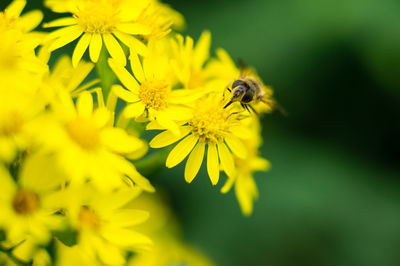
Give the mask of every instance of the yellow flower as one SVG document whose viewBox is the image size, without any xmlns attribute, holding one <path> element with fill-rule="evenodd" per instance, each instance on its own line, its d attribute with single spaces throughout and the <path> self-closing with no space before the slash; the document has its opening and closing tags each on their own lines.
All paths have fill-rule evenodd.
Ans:
<svg viewBox="0 0 400 266">
<path fill-rule="evenodd" d="M 74 17 L 58 19 L 49 23 L 45 24 L 45 27 L 64 27 L 49 34 L 46 39 L 47 41 L 54 40 L 48 49 L 51 51 L 55 50 L 79 38 L 79 40 L 74 50 L 72 58 L 73 65 L 76 66 L 89 46 L 89 56 L 93 62 L 97 62 L 104 42 L 106 48 L 111 56 L 121 64 L 126 66 L 126 56 L 118 40 L 132 49 L 130 50 L 142 55 L 146 54 L 146 46 L 134 36 L 145 36 L 152 33 L 151 24 L 146 25 L 138 21 L 139 14 L 146 8 L 148 1 L 138 1 L 132 2 L 120 0 L 106 0 L 56 1 L 46 1 L 47 5 L 51 7 L 57 12 L 60 10 L 72 13 Z M 148 19 L 143 23 L 151 23 L 156 14 L 150 13 Z"/>
<path fill-rule="evenodd" d="M 115 92 L 123 100 L 129 104 L 124 110 L 122 115 L 128 118 L 136 118 L 141 117 L 148 120 L 156 122 L 165 128 L 172 130 L 175 134 L 179 134 L 179 128 L 177 122 L 191 118 L 191 110 L 183 105 L 191 102 L 195 99 L 196 95 L 190 94 L 183 90 L 171 90 L 172 84 L 169 72 L 169 61 L 167 55 L 155 54 L 149 53 L 143 60 L 143 65 L 135 54 L 131 54 L 131 66 L 134 74 L 139 83 L 135 79 L 128 71 L 114 60 L 110 58 L 109 65 L 127 90 L 121 89 Z M 149 47 L 153 45 L 149 43 Z M 149 48 L 149 51 L 153 49 Z"/>
<path fill-rule="evenodd" d="M 90 89 L 89 91 L 97 93 L 97 97 L 99 106 L 104 106 L 102 93 L 100 87 L 91 88 L 99 82 L 98 78 L 87 82 L 84 82 L 93 69 L 95 64 L 89 62 L 81 61 L 79 63 L 75 68 L 72 65 L 71 58 L 66 55 L 59 58 L 49 73 L 44 79 L 41 89 L 42 94 L 46 100 L 50 102 L 55 100 L 60 92 L 68 92 L 72 97 L 76 97 L 85 90 Z"/>
<path fill-rule="evenodd" d="M 68 174 L 73 182 L 84 183 L 88 178 L 99 188 L 106 191 L 110 191 L 127 183 L 129 185 L 136 185 L 148 191 L 155 191 L 149 181 L 138 173 L 134 166 L 121 155 L 127 154 L 140 149 L 145 145 L 142 140 L 132 136 L 127 135 L 125 131 L 119 128 L 115 128 L 110 125 L 111 113 L 104 107 L 99 107 L 94 110 L 92 94 L 85 91 L 78 98 L 75 107 L 71 97 L 67 94 L 60 93 L 59 101 L 52 103 L 53 113 L 42 122 L 39 129 L 41 134 L 38 134 L 39 141 L 42 142 L 49 151 L 53 151 L 57 154 L 60 163 Z"/>
<path fill-rule="evenodd" d="M 61 216 L 54 213 L 58 210 L 57 203 L 51 200 L 52 193 L 63 181 L 62 172 L 54 166 L 54 157 L 35 154 L 28 156 L 18 177 L 18 182 L 15 182 L 11 176 L 4 168 L 0 168 L 0 214 L 0 227 L 5 230 L 8 244 L 12 246 L 17 244 L 29 237 L 36 243 L 41 244 L 47 243 L 51 237 L 51 230 L 61 229 L 63 225 Z"/>
<path fill-rule="evenodd" d="M 253 117 L 246 120 L 246 125 L 249 129 L 251 136 L 245 143 L 248 156 L 244 159 L 236 156 L 234 158 L 237 171 L 236 170 L 236 175 L 228 179 L 220 191 L 223 193 L 227 193 L 234 184 L 235 188 L 235 194 L 240 206 L 242 213 L 247 216 L 251 215 L 253 210 L 253 201 L 258 198 L 258 190 L 252 174 L 256 171 L 267 171 L 271 164 L 265 159 L 259 156 L 258 149 L 262 141 L 260 125 L 258 118 Z"/>
<path fill-rule="evenodd" d="M 140 194 L 141 189 L 129 189 L 114 191 L 110 193 L 100 193 L 89 186 L 85 186 L 77 188 L 70 188 L 60 194 L 64 199 L 66 206 L 66 215 L 69 220 L 71 225 L 77 232 L 77 248 L 82 255 L 81 259 L 89 261 L 94 261 L 98 260 L 106 265 L 123 265 L 125 262 L 126 251 L 131 251 L 146 250 L 152 245 L 152 241 L 144 235 L 133 230 L 134 226 L 141 224 L 147 220 L 149 216 L 148 212 L 136 209 L 123 207 L 129 202 Z M 66 252 L 71 252 L 72 250 L 64 247 Z M 70 259 L 65 259 L 70 262 Z"/>
<path fill-rule="evenodd" d="M 185 180 L 190 183 L 196 176 L 202 164 L 206 146 L 208 147 L 207 152 L 207 168 L 208 174 L 213 185 L 217 185 L 219 178 L 220 166 L 228 176 L 233 176 L 236 172 L 232 153 L 241 158 L 245 158 L 247 154 L 246 149 L 242 142 L 239 138 L 246 138 L 247 134 L 246 128 L 240 123 L 239 114 L 230 112 L 230 108 L 223 108 L 225 101 L 216 95 L 212 95 L 199 101 L 193 109 L 193 117 L 180 127 L 181 134 L 177 136 L 168 130 L 161 133 L 151 140 L 150 146 L 154 148 L 159 148 L 167 146 L 183 138 L 172 150 L 167 157 L 166 166 L 170 168 L 175 166 L 185 159 L 189 155 L 185 169 Z"/>
<path fill-rule="evenodd" d="M 209 51 L 211 43 L 211 33 L 208 31 L 204 31 L 201 35 L 196 45 L 194 47 L 194 42 L 191 37 L 187 36 L 185 40 L 181 35 L 177 34 L 175 38 L 171 41 L 172 47 L 173 58 L 171 65 L 179 81 L 180 81 L 184 88 L 191 89 L 205 89 L 209 80 L 204 68 L 206 62 L 209 58 Z"/>
<path fill-rule="evenodd" d="M 33 10 L 28 12 L 21 16 L 21 14 L 26 4 L 27 0 L 14 0 L 5 8 L 4 12 L 0 12 L 0 29 L 9 28 L 15 28 L 19 30 L 24 33 L 28 33 L 39 25 L 43 18 L 43 13 L 39 10 Z"/>
</svg>

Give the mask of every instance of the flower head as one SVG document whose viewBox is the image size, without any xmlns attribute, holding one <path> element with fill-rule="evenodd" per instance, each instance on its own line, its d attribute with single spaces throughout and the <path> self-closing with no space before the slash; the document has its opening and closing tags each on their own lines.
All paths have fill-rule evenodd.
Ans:
<svg viewBox="0 0 400 266">
<path fill-rule="evenodd" d="M 235 168 L 232 153 L 242 158 L 246 156 L 246 150 L 240 138 L 246 138 L 246 134 L 242 134 L 245 129 L 240 122 L 240 114 L 234 113 L 228 108 L 223 108 L 224 104 L 224 100 L 218 96 L 213 94 L 205 99 L 199 100 L 193 110 L 193 117 L 180 127 L 181 133 L 178 137 L 170 131 L 165 131 L 156 136 L 150 143 L 150 147 L 157 148 L 164 147 L 181 140 L 172 150 L 167 157 L 166 166 L 170 168 L 175 166 L 185 159 L 189 155 L 185 169 L 185 180 L 190 183 L 196 176 L 202 164 L 206 146 L 207 146 L 207 168 L 208 174 L 213 185 L 218 184 L 220 168 L 221 167 L 229 177 L 235 174 Z"/>
<path fill-rule="evenodd" d="M 170 24 L 159 20 L 158 13 L 146 8 L 150 5 L 148 1 L 133 2 L 118 0 L 90 0 L 82 1 L 46 1 L 48 6 L 57 12 L 69 12 L 73 14 L 73 17 L 67 18 L 62 18 L 49 23 L 45 24 L 46 27 L 64 27 L 53 32 L 47 36 L 46 40 L 49 41 L 55 40 L 50 44 L 49 50 L 52 51 L 61 47 L 79 38 L 72 57 L 73 65 L 76 66 L 89 46 L 89 54 L 92 61 L 97 63 L 103 43 L 112 57 L 125 67 L 126 63 L 126 56 L 119 42 L 120 41 L 130 48 L 135 53 L 143 55 L 146 53 L 146 47 L 137 37 L 153 35 L 157 37 L 161 37 L 168 33 Z"/>
<path fill-rule="evenodd" d="M 109 191 L 127 183 L 130 185 L 136 185 L 148 191 L 155 191 L 149 181 L 138 173 L 133 165 L 122 156 L 122 154 L 127 154 L 140 149 L 145 145 L 142 141 L 135 137 L 129 135 L 121 129 L 112 127 L 109 123 L 111 118 L 109 111 L 104 107 L 99 107 L 94 109 L 92 95 L 88 92 L 83 92 L 79 96 L 75 107 L 71 97 L 66 94 L 60 93 L 58 101 L 52 104 L 54 111 L 49 119 L 41 124 L 41 130 L 46 132 L 39 136 L 40 141 L 51 151 L 56 153 L 60 163 L 69 175 L 72 182 L 84 183 L 88 178 L 101 190 Z"/>
</svg>

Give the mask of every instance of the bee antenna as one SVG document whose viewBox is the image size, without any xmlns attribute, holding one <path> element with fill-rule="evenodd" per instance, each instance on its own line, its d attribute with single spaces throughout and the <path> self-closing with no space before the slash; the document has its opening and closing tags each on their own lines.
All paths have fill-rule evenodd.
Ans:
<svg viewBox="0 0 400 266">
<path fill-rule="evenodd" d="M 224 110 L 226 108 L 234 102 L 231 100 L 224 106 Z"/>
</svg>

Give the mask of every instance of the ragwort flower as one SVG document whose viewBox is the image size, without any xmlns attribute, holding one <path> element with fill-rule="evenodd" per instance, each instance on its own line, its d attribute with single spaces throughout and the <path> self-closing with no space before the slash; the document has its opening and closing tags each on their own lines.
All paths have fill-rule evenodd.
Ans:
<svg viewBox="0 0 400 266">
<path fill-rule="evenodd" d="M 49 34 L 46 39 L 47 41 L 54 40 L 54 42 L 50 45 L 49 50 L 53 51 L 79 38 L 72 57 L 73 66 L 76 66 L 89 46 L 89 54 L 92 61 L 97 63 L 103 43 L 111 56 L 121 64 L 126 66 L 126 56 L 119 42 L 120 41 L 130 48 L 136 53 L 143 55 L 146 53 L 146 47 L 137 37 L 149 35 L 155 30 L 151 28 L 153 25 L 153 17 L 157 15 L 156 13 L 148 13 L 146 21 L 137 17 L 144 11 L 147 6 L 148 1 L 131 2 L 119 0 L 83 0 L 79 1 L 51 1 L 47 1 L 48 5 L 56 11 L 60 10 L 72 13 L 74 17 L 58 19 L 44 25 L 47 27 L 64 27 Z M 168 30 L 164 25 L 159 25 L 163 31 Z"/>
<path fill-rule="evenodd" d="M 240 123 L 239 114 L 232 112 L 230 108 L 223 108 L 225 101 L 218 96 L 213 94 L 205 99 L 199 100 L 193 110 L 193 117 L 180 127 L 181 134 L 177 136 L 170 131 L 165 131 L 154 137 L 150 143 L 150 147 L 157 148 L 164 147 L 181 140 L 172 150 L 167 157 L 166 166 L 170 168 L 175 166 L 185 159 L 189 155 L 185 168 L 185 180 L 190 183 L 196 176 L 202 164 L 206 146 L 207 146 L 207 168 L 208 174 L 213 185 L 218 183 L 219 178 L 220 166 L 228 176 L 233 176 L 236 171 L 233 158 L 232 153 L 241 158 L 245 158 L 247 154 L 245 146 L 240 138 L 245 138 L 248 136 L 246 128 Z"/>
<path fill-rule="evenodd" d="M 134 166 L 121 155 L 126 154 L 142 148 L 145 144 L 139 139 L 129 135 L 123 130 L 119 128 L 115 128 L 110 125 L 111 113 L 104 107 L 99 107 L 94 110 L 92 94 L 85 91 L 78 98 L 75 107 L 71 97 L 67 94 L 60 93 L 60 98 L 58 102 L 53 103 L 52 107 L 54 111 L 50 120 L 42 122 L 41 129 L 40 140 L 48 150 L 53 151 L 57 154 L 60 163 L 69 175 L 72 182 L 84 183 L 88 178 L 100 189 L 107 191 L 117 188 L 124 184 L 132 185 L 136 185 L 148 191 L 155 191 L 149 181 L 138 173 Z"/>
</svg>

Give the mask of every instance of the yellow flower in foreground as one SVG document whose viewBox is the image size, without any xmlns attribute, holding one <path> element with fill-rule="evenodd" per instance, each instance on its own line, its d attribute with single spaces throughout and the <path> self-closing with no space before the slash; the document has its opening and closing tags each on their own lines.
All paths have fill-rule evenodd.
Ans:
<svg viewBox="0 0 400 266">
<path fill-rule="evenodd" d="M 127 135 L 125 131 L 119 128 L 115 128 L 109 125 L 111 115 L 105 107 L 99 107 L 94 109 L 92 95 L 88 92 L 82 92 L 78 98 L 75 107 L 71 97 L 67 94 L 60 94 L 60 100 L 54 103 L 52 107 L 54 109 L 53 118 L 45 121 L 40 129 L 40 139 L 48 150 L 55 152 L 59 159 L 60 163 L 68 174 L 73 182 L 84 183 L 88 178 L 99 188 L 106 191 L 110 191 L 125 184 L 132 185 L 136 185 L 148 191 L 155 191 L 149 181 L 140 174 L 131 163 L 124 158 L 121 154 L 127 154 L 140 149 L 145 145 L 143 141 L 135 137 Z"/>
<path fill-rule="evenodd" d="M 126 56 L 118 40 L 131 48 L 131 50 L 142 55 L 146 53 L 146 46 L 133 35 L 147 35 L 151 33 L 150 25 L 145 25 L 136 21 L 136 16 L 129 16 L 131 9 L 133 14 L 141 10 L 135 10 L 129 6 L 129 2 L 126 3 L 122 0 L 82 0 L 80 1 L 59 1 L 58 5 L 65 6 L 62 10 L 72 13 L 73 17 L 58 19 L 49 23 L 45 24 L 45 27 L 64 27 L 49 34 L 46 38 L 47 41 L 55 40 L 48 49 L 51 51 L 55 50 L 79 38 L 79 40 L 74 50 L 72 58 L 73 65 L 76 66 L 88 47 L 90 57 L 93 62 L 97 62 L 104 42 L 106 48 L 111 56 L 121 64 L 126 66 Z M 139 6 L 134 8 L 140 8 Z"/>
<path fill-rule="evenodd" d="M 140 83 L 140 85 L 127 70 L 112 59 L 109 60 L 109 65 L 121 82 L 128 90 L 119 90 L 115 92 L 119 97 L 128 103 L 127 107 L 123 110 L 123 115 L 129 118 L 133 118 L 142 117 L 151 121 L 156 121 L 163 127 L 172 130 L 175 134 L 179 134 L 179 128 L 177 122 L 189 119 L 191 115 L 190 109 L 182 105 L 194 100 L 192 95 L 186 93 L 182 90 L 171 90 L 172 85 L 168 73 L 168 59 L 164 56 L 155 57 L 151 56 L 145 57 L 143 61 L 143 67 L 139 60 L 135 55 L 131 55 L 132 68 L 136 78 Z"/>
<path fill-rule="evenodd" d="M 72 265 L 67 263 L 74 259 L 84 261 L 94 261 L 98 260 L 106 265 L 123 265 L 125 262 L 125 256 L 127 251 L 147 250 L 152 245 L 152 241 L 144 235 L 133 230 L 134 226 L 141 224 L 147 220 L 149 216 L 149 212 L 131 208 L 126 208 L 125 205 L 140 194 L 141 189 L 127 189 L 115 191 L 111 193 L 100 193 L 88 186 L 84 186 L 76 189 L 72 188 L 68 189 L 62 194 L 66 205 L 66 215 L 72 226 L 77 232 L 77 244 L 76 248 L 69 248 L 63 247 L 64 251 L 72 254 L 74 249 L 80 253 L 81 257 L 69 258 L 60 257 L 64 260 L 60 265 Z"/>
<path fill-rule="evenodd" d="M 0 168 L 0 227 L 5 230 L 7 242 L 11 245 L 15 245 L 29 237 L 36 243 L 44 244 L 51 240 L 51 230 L 62 229 L 62 216 L 54 214 L 57 210 L 57 203 L 51 200 L 52 193 L 62 183 L 61 172 L 53 166 L 54 160 L 51 156 L 30 155 L 22 167 L 17 184 L 8 172 L 4 168 Z"/>
<path fill-rule="evenodd" d="M 208 174 L 213 185 L 218 183 L 219 178 L 220 166 L 228 176 L 233 176 L 236 172 L 232 153 L 241 158 L 245 158 L 247 154 L 245 146 L 240 138 L 245 138 L 249 135 L 246 129 L 240 122 L 239 115 L 230 111 L 230 108 L 223 108 L 224 102 L 220 97 L 213 95 L 205 99 L 199 100 L 193 110 L 193 117 L 180 127 L 181 134 L 177 136 L 168 130 L 161 133 L 152 139 L 150 146 L 154 148 L 159 148 L 167 146 L 183 138 L 172 150 L 167 157 L 166 166 L 170 168 L 175 166 L 185 159 L 189 155 L 185 168 L 185 180 L 190 183 L 196 176 L 202 164 L 206 146 L 207 146 L 207 168 Z"/>
</svg>

